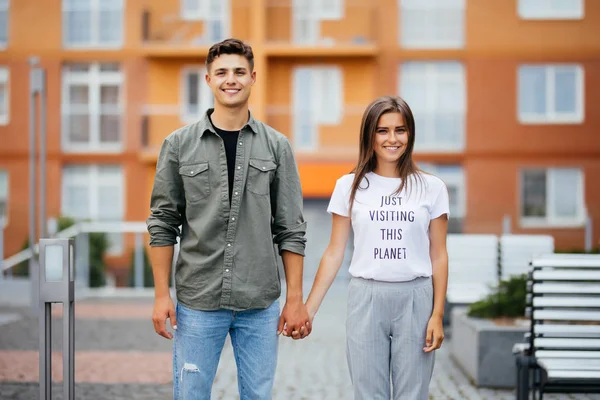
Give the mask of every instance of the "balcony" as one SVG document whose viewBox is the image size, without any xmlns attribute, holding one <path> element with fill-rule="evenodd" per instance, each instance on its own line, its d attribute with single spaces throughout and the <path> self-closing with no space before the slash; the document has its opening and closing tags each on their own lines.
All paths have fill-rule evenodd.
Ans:
<svg viewBox="0 0 600 400">
<path fill-rule="evenodd" d="M 250 15 L 248 2 L 232 0 L 231 7 L 225 7 L 227 2 L 219 3 L 218 9 L 202 10 L 182 10 L 180 1 L 147 1 L 141 15 L 142 21 L 142 50 L 147 56 L 156 58 L 201 57 L 205 55 L 212 44 L 228 37 L 238 37 L 246 40 L 250 35 Z"/>
<path fill-rule="evenodd" d="M 371 1 L 350 1 L 339 2 L 339 8 L 336 2 L 323 2 L 320 8 L 311 4 L 310 0 L 301 6 L 296 6 L 289 0 L 278 2 L 270 2 L 267 8 L 266 47 L 269 55 L 294 57 L 301 56 L 371 56 L 376 54 L 376 20 L 375 7 Z M 325 3 L 330 5 L 325 7 Z"/>
</svg>

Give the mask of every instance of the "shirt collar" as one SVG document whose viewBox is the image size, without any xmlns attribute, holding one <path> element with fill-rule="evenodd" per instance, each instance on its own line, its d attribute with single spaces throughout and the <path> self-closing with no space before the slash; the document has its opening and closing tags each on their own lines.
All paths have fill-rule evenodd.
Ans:
<svg viewBox="0 0 600 400">
<path fill-rule="evenodd" d="M 209 108 L 204 114 L 202 118 L 199 122 L 200 134 L 201 138 L 206 131 L 209 131 L 215 134 L 217 134 L 209 118 L 210 115 L 214 112 L 214 108 Z M 249 110 L 249 118 L 246 124 L 242 128 L 242 130 L 248 126 L 253 133 L 258 133 L 258 126 L 257 122 L 252 115 L 252 114 Z"/>
</svg>

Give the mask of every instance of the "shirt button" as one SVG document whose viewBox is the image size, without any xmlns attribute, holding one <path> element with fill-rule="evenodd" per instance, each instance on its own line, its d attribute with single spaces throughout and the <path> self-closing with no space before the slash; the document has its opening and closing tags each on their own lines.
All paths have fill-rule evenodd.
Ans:
<svg viewBox="0 0 600 400">
<path fill-rule="evenodd" d="M 225 272 L 229 272 L 229 269 L 226 269 Z"/>
<path fill-rule="evenodd" d="M 235 221 L 235 217 L 232 217 L 232 221 Z"/>
<path fill-rule="evenodd" d="M 227 247 L 231 247 L 231 244 L 229 243 L 228 242 Z"/>
<path fill-rule="evenodd" d="M 242 146 L 242 142 L 239 142 L 239 145 Z"/>
<path fill-rule="evenodd" d="M 235 192 L 235 195 L 238 195 L 238 192 Z"/>
<path fill-rule="evenodd" d="M 237 169 L 241 169 L 241 166 L 238 166 Z"/>
<path fill-rule="evenodd" d="M 262 169 L 265 170 L 267 168 L 263 166 Z"/>
</svg>

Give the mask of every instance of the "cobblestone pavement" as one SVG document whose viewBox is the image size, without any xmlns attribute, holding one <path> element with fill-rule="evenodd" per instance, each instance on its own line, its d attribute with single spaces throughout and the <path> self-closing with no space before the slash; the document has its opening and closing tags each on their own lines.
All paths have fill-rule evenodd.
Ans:
<svg viewBox="0 0 600 400">
<path fill-rule="evenodd" d="M 136 400 L 169 399 L 171 395 L 171 342 L 155 335 L 150 320 L 151 300 L 88 299 L 76 304 L 76 399 L 97 400 Z M 293 341 L 287 338 L 280 338 L 279 361 L 273 395 L 274 399 L 296 399 L 317 400 L 352 399 L 351 386 L 346 367 L 345 350 L 345 283 L 341 281 L 334 284 L 314 322 L 314 329 L 310 338 L 300 341 Z M 21 311 L 21 318 L 0 319 L 0 400 L 30 400 L 38 398 L 38 327 L 36 317 Z M 430 399 L 487 400 L 514 399 L 513 391 L 476 389 L 450 359 L 447 344 L 438 352 L 430 393 Z M 213 399 L 238 399 L 235 362 L 230 344 L 226 342 L 213 388 Z M 61 314 L 59 305 L 53 307 L 53 380 L 61 381 Z M 587 400 L 600 398 L 592 395 L 546 395 L 547 400 L 568 399 Z M 60 385 L 54 389 L 54 399 L 62 399 Z M 0 310 L 0 315 L 13 315 L 20 310 Z"/>
</svg>

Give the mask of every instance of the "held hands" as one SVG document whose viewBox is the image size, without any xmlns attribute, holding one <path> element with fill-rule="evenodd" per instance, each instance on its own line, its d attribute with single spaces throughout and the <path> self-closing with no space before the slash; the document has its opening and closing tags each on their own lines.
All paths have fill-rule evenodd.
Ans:
<svg viewBox="0 0 600 400">
<path fill-rule="evenodd" d="M 166 329 L 166 319 L 169 319 L 172 327 L 175 331 L 177 329 L 175 308 L 172 300 L 169 295 L 164 297 L 157 297 L 155 300 L 152 318 L 153 323 L 156 333 L 168 339 L 173 339 L 173 334 Z"/>
<path fill-rule="evenodd" d="M 290 301 L 288 300 L 283 309 L 281 314 L 277 331 L 277 334 L 283 334 L 284 336 L 291 337 L 295 340 L 306 338 L 311 333 L 312 327 L 311 319 L 304 304 L 301 300 L 295 301 Z"/>
<path fill-rule="evenodd" d="M 444 337 L 442 318 L 442 316 L 432 315 L 428 322 L 426 334 L 426 346 L 423 350 L 427 353 L 438 349 L 441 347 Z"/>
</svg>

